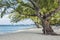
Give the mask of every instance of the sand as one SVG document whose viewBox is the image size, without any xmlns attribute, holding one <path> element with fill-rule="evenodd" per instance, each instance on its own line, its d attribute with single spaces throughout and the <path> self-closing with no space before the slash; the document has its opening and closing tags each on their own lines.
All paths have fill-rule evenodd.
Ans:
<svg viewBox="0 0 60 40">
<path fill-rule="evenodd" d="M 56 36 L 57 35 L 43 35 L 42 32 L 42 28 L 39 29 L 35 28 L 33 29 L 26 29 L 26 30 L 14 33 L 12 33 L 4 34 L 0 35 L 0 40 L 60 40 L 60 35 Z M 60 34 L 58 33 L 60 33 L 58 30 L 60 29 L 56 30 L 58 29 L 54 29 L 56 33 Z"/>
</svg>

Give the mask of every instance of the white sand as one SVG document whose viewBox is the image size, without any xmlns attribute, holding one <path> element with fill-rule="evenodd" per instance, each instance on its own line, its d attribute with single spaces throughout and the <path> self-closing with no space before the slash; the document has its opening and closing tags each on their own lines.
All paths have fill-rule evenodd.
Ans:
<svg viewBox="0 0 60 40">
<path fill-rule="evenodd" d="M 32 29 L 27 30 L 29 29 L 27 29 L 24 31 L 19 32 L 15 33 L 6 34 L 2 35 L 0 35 L 0 40 L 60 40 L 60 34 L 59 36 L 49 35 L 44 35 L 42 34 L 42 30 L 41 29 L 43 28 L 38 29 L 36 28 Z M 60 33 L 56 28 L 55 31 L 56 33 Z"/>
</svg>

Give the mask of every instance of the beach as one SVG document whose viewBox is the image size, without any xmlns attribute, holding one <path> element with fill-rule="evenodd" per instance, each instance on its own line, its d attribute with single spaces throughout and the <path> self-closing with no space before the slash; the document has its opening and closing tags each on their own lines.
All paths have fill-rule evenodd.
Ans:
<svg viewBox="0 0 60 40">
<path fill-rule="evenodd" d="M 37 29 L 39 28 L 33 28 L 31 29 L 19 30 L 18 32 L 14 33 L 9 33 L 0 35 L 0 40 L 60 40 L 60 35 L 56 36 L 57 35 L 46 35 L 42 34 L 42 28 Z M 55 32 L 59 34 L 60 34 L 60 31 L 57 31 L 60 29 L 55 29 L 54 27 Z M 20 31 L 20 32 L 19 33 L 19 31 Z"/>
</svg>

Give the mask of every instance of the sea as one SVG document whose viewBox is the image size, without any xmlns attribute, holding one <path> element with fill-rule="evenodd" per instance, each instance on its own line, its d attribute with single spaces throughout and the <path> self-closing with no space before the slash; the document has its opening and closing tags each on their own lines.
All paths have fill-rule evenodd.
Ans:
<svg viewBox="0 0 60 40">
<path fill-rule="evenodd" d="M 37 27 L 33 24 L 34 25 L 0 25 L 0 34 L 5 33 L 11 33 L 16 31 L 21 30 L 32 28 L 36 28 Z"/>
</svg>

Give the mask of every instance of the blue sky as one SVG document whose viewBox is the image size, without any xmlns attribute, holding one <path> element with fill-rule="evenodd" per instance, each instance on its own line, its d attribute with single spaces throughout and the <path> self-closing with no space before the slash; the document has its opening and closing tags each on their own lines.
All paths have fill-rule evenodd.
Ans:
<svg viewBox="0 0 60 40">
<path fill-rule="evenodd" d="M 30 19 L 25 19 L 20 21 L 16 23 L 14 23 L 10 22 L 10 18 L 9 20 L 8 15 L 4 15 L 3 18 L 0 18 L 0 25 L 15 25 L 26 24 L 34 24 L 34 22 Z"/>
</svg>

